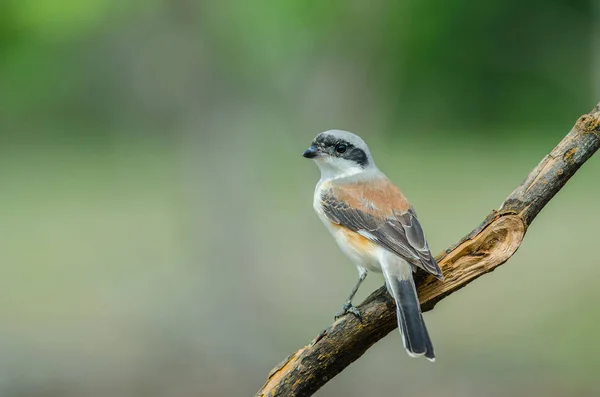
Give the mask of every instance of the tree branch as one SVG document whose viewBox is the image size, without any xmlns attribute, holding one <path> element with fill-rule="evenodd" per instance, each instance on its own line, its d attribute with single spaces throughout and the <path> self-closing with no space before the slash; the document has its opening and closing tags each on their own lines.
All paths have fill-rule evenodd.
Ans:
<svg viewBox="0 0 600 397">
<path fill-rule="evenodd" d="M 432 310 L 437 302 L 506 262 L 518 249 L 529 226 L 536 216 L 579 168 L 600 147 L 600 103 L 588 114 L 581 116 L 566 137 L 537 165 L 520 186 L 511 193 L 498 210 L 492 211 L 476 229 L 436 257 L 446 280 L 442 283 L 431 276 L 418 273 L 416 283 L 423 312 Z M 362 323 L 350 314 L 342 317 L 321 333 L 307 346 L 292 354 L 270 372 L 266 383 L 256 396 L 306 396 L 311 395 L 351 363 L 357 359 L 371 346 L 397 327 L 395 305 L 385 288 L 381 287 L 369 296 L 359 307 L 363 317 Z"/>
</svg>

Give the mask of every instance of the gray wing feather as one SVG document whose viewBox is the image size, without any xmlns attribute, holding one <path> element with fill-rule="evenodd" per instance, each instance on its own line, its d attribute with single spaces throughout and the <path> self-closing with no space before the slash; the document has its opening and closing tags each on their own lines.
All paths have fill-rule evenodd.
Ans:
<svg viewBox="0 0 600 397">
<path fill-rule="evenodd" d="M 351 208 L 345 203 L 339 200 L 330 192 L 325 192 L 322 196 L 323 209 L 328 218 L 333 222 L 359 233 L 365 237 L 391 251 L 413 264 L 432 274 L 438 278 L 443 279 L 442 273 L 437 263 L 431 254 L 421 226 L 416 217 L 415 211 L 411 208 L 404 213 L 394 212 L 394 216 L 383 219 L 377 218 L 359 209 Z"/>
<path fill-rule="evenodd" d="M 396 218 L 393 222 L 399 222 L 404 232 L 407 240 L 410 245 L 416 252 L 424 269 L 439 278 L 442 278 L 442 272 L 430 251 L 421 226 L 412 207 L 408 211 L 402 214 L 395 214 Z"/>
</svg>

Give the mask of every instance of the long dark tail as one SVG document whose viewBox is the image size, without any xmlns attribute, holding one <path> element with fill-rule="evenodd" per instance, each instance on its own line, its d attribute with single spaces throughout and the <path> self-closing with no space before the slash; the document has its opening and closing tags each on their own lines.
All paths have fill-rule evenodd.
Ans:
<svg viewBox="0 0 600 397">
<path fill-rule="evenodd" d="M 404 346 L 410 356 L 416 357 L 423 355 L 431 361 L 435 360 L 434 350 L 421 311 L 411 271 L 407 274 L 406 272 L 386 272 L 384 268 L 384 274 L 388 289 L 394 298 L 397 308 L 398 325 L 402 336 Z"/>
</svg>

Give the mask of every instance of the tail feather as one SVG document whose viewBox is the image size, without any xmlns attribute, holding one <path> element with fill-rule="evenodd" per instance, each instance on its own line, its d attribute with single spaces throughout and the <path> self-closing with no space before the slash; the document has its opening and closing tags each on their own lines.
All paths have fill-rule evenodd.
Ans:
<svg viewBox="0 0 600 397">
<path fill-rule="evenodd" d="M 397 289 L 398 293 L 395 297 L 397 308 L 398 325 L 403 338 L 404 347 L 411 356 L 419 356 L 423 355 L 427 358 L 431 360 L 435 359 L 432 343 L 430 338 L 422 316 L 412 280 L 395 280 L 397 284 Z"/>
<path fill-rule="evenodd" d="M 412 275 L 412 271 L 408 272 L 388 272 L 384 270 L 384 275 L 386 280 L 386 284 L 396 303 L 397 311 L 398 324 L 402 337 L 404 346 L 411 357 L 424 356 L 431 361 L 435 360 L 434 350 L 421 311 Z"/>
</svg>

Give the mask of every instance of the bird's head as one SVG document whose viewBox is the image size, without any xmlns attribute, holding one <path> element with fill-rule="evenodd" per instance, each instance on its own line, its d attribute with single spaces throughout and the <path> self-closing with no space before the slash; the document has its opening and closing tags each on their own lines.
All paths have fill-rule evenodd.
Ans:
<svg viewBox="0 0 600 397">
<path fill-rule="evenodd" d="M 316 136 L 309 147 L 302 155 L 306 158 L 313 159 L 320 169 L 323 179 L 339 178 L 359 173 L 375 167 L 373 160 L 368 147 L 364 141 L 358 136 L 350 132 L 339 130 L 330 130 L 321 133 Z"/>
</svg>

